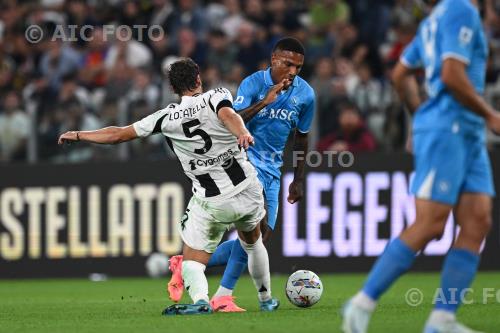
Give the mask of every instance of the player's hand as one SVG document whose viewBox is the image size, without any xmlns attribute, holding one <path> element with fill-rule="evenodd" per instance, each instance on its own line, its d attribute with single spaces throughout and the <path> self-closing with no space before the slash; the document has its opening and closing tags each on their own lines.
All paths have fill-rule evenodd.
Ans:
<svg viewBox="0 0 500 333">
<path fill-rule="evenodd" d="M 254 140 L 253 136 L 249 133 L 248 132 L 246 133 L 241 135 L 237 138 L 238 144 L 238 145 L 246 150 L 249 146 L 254 144 Z"/>
<path fill-rule="evenodd" d="M 58 143 L 60 145 L 61 145 L 67 142 L 73 142 L 80 141 L 78 131 L 69 131 L 59 136 Z"/>
<path fill-rule="evenodd" d="M 303 185 L 302 181 L 297 181 L 295 180 L 290 183 L 289 188 L 289 194 L 287 200 L 290 204 L 293 204 L 301 200 L 303 196 Z"/>
<path fill-rule="evenodd" d="M 288 83 L 289 79 L 285 79 L 283 80 L 277 84 L 271 87 L 264 98 L 263 101 L 265 105 L 268 105 L 272 103 L 277 99 L 278 95 L 285 87 Z"/>
<path fill-rule="evenodd" d="M 487 120 L 487 125 L 496 135 L 500 135 L 500 112 L 494 112 L 491 117 L 490 116 Z"/>
</svg>

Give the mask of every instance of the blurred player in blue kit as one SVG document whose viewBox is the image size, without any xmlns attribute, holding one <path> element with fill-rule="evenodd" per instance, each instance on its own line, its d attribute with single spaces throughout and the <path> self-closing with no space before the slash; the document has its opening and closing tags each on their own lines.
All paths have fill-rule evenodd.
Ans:
<svg viewBox="0 0 500 333">
<path fill-rule="evenodd" d="M 298 40 L 289 37 L 278 40 L 272 51 L 270 68 L 256 72 L 245 78 L 240 85 L 234 103 L 234 107 L 245 122 L 248 129 L 255 139 L 255 145 L 248 148 L 248 157 L 257 170 L 259 180 L 263 186 L 266 203 L 268 223 L 262 227 L 264 242 L 268 240 L 275 225 L 277 217 L 281 179 L 282 154 L 290 133 L 294 130 L 294 153 L 306 155 L 308 147 L 308 134 L 313 117 L 315 105 L 314 91 L 305 80 L 298 76 L 304 62 L 304 47 Z M 239 243 L 233 239 L 220 244 L 207 266 L 227 265 L 219 288 L 210 303 L 214 311 L 225 312 L 238 312 L 245 311 L 234 303 L 233 291 L 237 281 L 247 267 L 247 255 Z M 168 285 L 171 300 L 178 301 L 182 297 L 183 285 L 180 273 L 182 257 L 177 255 L 171 259 L 172 278 Z M 288 202 L 294 204 L 303 197 L 304 159 L 299 159 L 296 163 L 293 180 L 289 187 Z"/>
<path fill-rule="evenodd" d="M 442 0 L 429 2 L 434 6 L 429 16 L 421 22 L 416 37 L 407 47 L 394 70 L 393 79 L 396 90 L 413 115 L 413 149 L 416 173 L 411 188 L 416 204 L 416 221 L 390 243 L 373 267 L 362 289 L 347 302 L 343 310 L 343 332 L 367 333 L 370 318 L 381 295 L 403 274 L 410 269 L 418 253 L 432 240 L 440 237 L 444 230 L 447 219 L 452 209 L 460 231 L 442 266 L 440 291 L 434 302 L 434 307 L 424 327 L 424 333 L 460 333 L 475 332 L 456 321 L 456 312 L 460 304 L 460 297 L 470 286 L 478 269 L 480 247 L 490 229 L 492 200 L 494 191 L 491 167 L 485 143 L 486 126 L 496 132 L 500 132 L 500 116 L 481 97 L 484 90 L 488 48 L 478 8 L 478 0 Z M 421 104 L 417 84 L 412 72 L 419 68 L 425 69 L 425 87 L 429 99 Z"/>
</svg>

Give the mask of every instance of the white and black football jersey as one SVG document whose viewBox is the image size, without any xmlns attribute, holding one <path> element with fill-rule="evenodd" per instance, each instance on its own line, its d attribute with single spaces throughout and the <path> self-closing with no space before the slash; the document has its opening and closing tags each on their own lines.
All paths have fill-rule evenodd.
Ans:
<svg viewBox="0 0 500 333">
<path fill-rule="evenodd" d="M 232 95 L 226 88 L 217 88 L 204 93 L 191 96 L 183 96 L 179 104 L 173 103 L 133 124 L 135 130 L 138 136 L 146 137 L 156 133 L 162 133 L 182 164 L 183 170 L 192 182 L 193 194 L 205 199 L 220 199 L 224 197 L 230 197 L 240 192 L 256 177 L 256 171 L 247 158 L 246 152 L 242 149 L 240 150 L 235 136 L 227 129 L 219 119 L 217 115 L 220 108 L 226 106 L 232 107 Z"/>
</svg>

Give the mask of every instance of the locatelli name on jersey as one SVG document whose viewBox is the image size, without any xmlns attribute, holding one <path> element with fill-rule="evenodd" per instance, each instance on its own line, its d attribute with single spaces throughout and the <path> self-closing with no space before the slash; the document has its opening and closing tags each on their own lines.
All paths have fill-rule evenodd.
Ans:
<svg viewBox="0 0 500 333">
<path fill-rule="evenodd" d="M 238 150 L 229 149 L 226 151 L 214 158 L 206 159 L 192 159 L 189 161 L 190 167 L 191 165 L 191 170 L 196 170 L 198 166 L 199 167 L 204 167 L 211 166 L 223 163 L 233 156 L 240 154 Z"/>
<path fill-rule="evenodd" d="M 183 118 L 194 118 L 195 115 L 202 110 L 207 107 L 207 103 L 204 99 L 201 104 L 197 104 L 192 107 L 181 109 L 173 112 L 169 112 L 167 120 L 172 121 L 177 120 Z M 175 105 L 172 104 L 169 108 L 175 109 Z"/>
</svg>

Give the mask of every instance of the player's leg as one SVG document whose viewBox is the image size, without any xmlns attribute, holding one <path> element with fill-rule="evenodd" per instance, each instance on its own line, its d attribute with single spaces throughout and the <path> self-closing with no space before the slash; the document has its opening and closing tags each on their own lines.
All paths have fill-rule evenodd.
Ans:
<svg viewBox="0 0 500 333">
<path fill-rule="evenodd" d="M 185 213 L 178 225 L 178 229 L 184 244 L 181 260 L 177 261 L 177 265 L 168 284 L 168 290 L 171 298 L 174 302 L 178 302 L 182 297 L 184 285 L 189 286 L 188 281 L 195 283 L 200 282 L 199 290 L 204 290 L 204 284 L 206 284 L 206 280 L 201 280 L 200 270 L 204 278 L 204 272 L 211 255 L 215 250 L 221 239 L 227 226 L 217 224 L 212 214 L 208 214 L 207 210 L 210 209 L 210 205 L 193 196 L 189 203 Z M 188 289 L 190 296 L 196 296 L 198 288 L 194 287 L 194 292 L 190 286 Z"/>
<path fill-rule="evenodd" d="M 236 203 L 241 206 L 238 210 L 242 212 L 245 217 L 235 223 L 240 241 L 241 245 L 248 256 L 248 269 L 258 293 L 261 311 L 273 311 L 277 309 L 279 305 L 279 301 L 271 296 L 271 285 L 268 252 L 262 240 L 262 235 L 260 229 L 260 225 L 266 217 L 266 211 L 264 208 L 264 199 L 262 193 L 262 186 L 257 182 L 248 187 L 248 189 L 239 194 Z"/>
<path fill-rule="evenodd" d="M 373 267 L 361 291 L 356 294 L 347 304 L 344 310 L 344 319 L 342 327 L 345 332 L 366 332 L 371 314 L 375 309 L 378 299 L 395 281 L 411 267 L 415 259 L 416 253 L 424 248 L 428 242 L 441 236 L 444 230 L 447 218 L 454 204 L 457 200 L 464 175 L 462 168 L 464 156 L 460 150 L 452 150 L 448 145 L 456 146 L 459 142 L 452 142 L 457 138 L 451 138 L 435 136 L 422 136 L 414 135 L 414 145 L 416 172 L 411 191 L 416 195 L 416 220 L 412 225 L 402 232 L 400 236 L 389 243 L 386 248 Z M 455 152 L 455 156 L 450 156 L 451 151 Z"/>
<path fill-rule="evenodd" d="M 163 311 L 163 315 L 176 315 L 199 314 L 207 314 L 213 312 L 209 305 L 208 286 L 208 282 L 205 273 L 205 269 L 211 254 L 206 252 L 206 251 L 193 249 L 188 245 L 184 243 L 183 252 L 182 273 L 182 277 L 187 290 L 192 300 L 193 304 L 175 304 L 168 307 Z"/>
<path fill-rule="evenodd" d="M 246 270 L 248 258 L 246 253 L 239 241 L 234 241 L 230 257 L 222 278 L 220 286 L 212 299 L 211 304 L 215 311 L 221 310 L 227 312 L 238 312 L 244 310 L 236 305 L 232 297 L 233 291 L 240 276 Z M 269 177 L 265 178 L 263 173 L 259 171 L 259 180 L 263 186 L 266 199 L 267 219 L 264 219 L 265 223 L 261 223 L 261 230 L 264 243 L 268 241 L 276 223 L 278 206 L 278 201 L 280 185 L 280 179 L 276 177 Z"/>
<path fill-rule="evenodd" d="M 428 242 L 441 236 L 444 230 L 447 218 L 451 210 L 451 206 L 426 200 L 416 199 L 416 221 L 398 237 L 389 243 L 383 253 L 378 259 L 372 268 L 363 287 L 345 306 L 343 328 L 344 332 L 366 332 L 371 315 L 375 308 L 378 300 L 385 291 L 402 275 L 407 272 L 414 262 L 417 252 L 425 247 Z"/>
<path fill-rule="evenodd" d="M 211 257 L 207 265 L 207 267 L 212 267 L 223 266 L 227 264 L 229 259 L 231 255 L 232 249 L 237 240 L 233 239 L 224 242 L 220 244 L 219 245 L 214 253 Z"/>
<path fill-rule="evenodd" d="M 247 232 L 239 229 L 238 233 L 241 244 L 248 256 L 248 269 L 258 293 L 258 297 L 261 310 L 266 311 L 272 311 L 278 308 L 280 302 L 276 299 L 273 299 L 271 293 L 271 284 L 269 262 L 268 252 L 262 241 L 262 236 L 259 225 L 254 230 Z"/>
<path fill-rule="evenodd" d="M 185 287 L 194 303 L 200 301 L 204 301 L 208 304 L 209 299 L 208 296 L 208 283 L 205 274 L 204 274 L 206 266 L 210 258 L 210 253 L 203 251 L 193 249 L 185 244 L 183 248 L 183 252 L 182 275 Z"/>
<path fill-rule="evenodd" d="M 456 312 L 461 302 L 460 298 L 466 289 L 470 287 L 478 268 L 479 262 L 479 250 L 482 243 L 491 227 L 491 198 L 483 194 L 472 194 L 468 193 L 462 195 L 455 211 L 455 218 L 457 223 L 461 228 L 458 236 L 453 246 L 448 253 L 443 264 L 441 275 L 441 284 L 438 296 L 435 301 L 435 305 L 426 325 L 426 332 L 447 332 L 452 330 L 451 327 L 458 325 L 456 322 Z"/>
<path fill-rule="evenodd" d="M 460 197 L 454 212 L 456 222 L 461 228 L 456 240 L 446 257 L 442 268 L 440 292 L 426 325 L 426 332 L 473 332 L 457 322 L 455 315 L 461 301 L 460 297 L 471 284 L 478 268 L 480 247 L 491 227 L 491 217 L 492 201 L 491 197 L 494 193 L 491 169 L 488 156 L 484 145 L 480 142 L 469 146 L 473 147 L 467 174 L 463 189 L 464 193 Z"/>
</svg>

